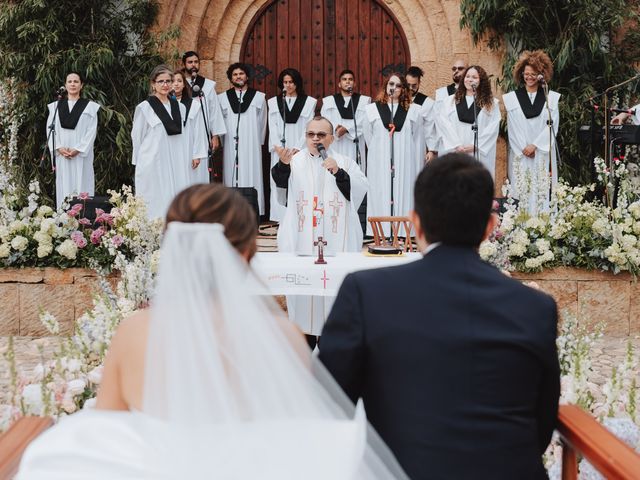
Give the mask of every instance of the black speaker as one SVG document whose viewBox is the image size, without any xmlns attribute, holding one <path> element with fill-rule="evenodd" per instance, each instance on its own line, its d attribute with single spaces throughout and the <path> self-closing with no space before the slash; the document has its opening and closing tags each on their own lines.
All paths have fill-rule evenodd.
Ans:
<svg viewBox="0 0 640 480">
<path fill-rule="evenodd" d="M 258 194 L 256 188 L 252 187 L 233 187 L 233 189 L 246 199 L 255 211 L 257 225 L 260 225 L 260 220 L 258 198 Z"/>
<path fill-rule="evenodd" d="M 78 217 L 80 218 L 85 217 L 93 223 L 97 217 L 96 212 L 96 208 L 102 209 L 105 213 L 109 213 L 113 206 L 109 201 L 109 196 L 94 196 L 84 200 L 77 197 L 73 197 L 70 202 L 70 207 L 79 204 L 83 206 L 82 210 L 80 210 Z"/>
</svg>

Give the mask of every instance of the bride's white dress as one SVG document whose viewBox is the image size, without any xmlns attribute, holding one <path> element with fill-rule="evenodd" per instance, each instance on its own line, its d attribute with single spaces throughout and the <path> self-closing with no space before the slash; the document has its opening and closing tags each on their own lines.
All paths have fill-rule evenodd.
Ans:
<svg viewBox="0 0 640 480">
<path fill-rule="evenodd" d="M 221 225 L 170 223 L 163 242 L 155 296 L 152 300 L 145 363 L 142 412 L 87 410 L 65 418 L 34 441 L 23 455 L 18 480 L 141 479 L 299 480 L 406 479 L 406 475 L 365 419 L 363 408 L 354 408 L 323 366 L 311 355 L 302 335 L 289 336 L 279 321 L 274 302 L 255 293 L 264 292 L 247 265 L 226 240 Z"/>
</svg>

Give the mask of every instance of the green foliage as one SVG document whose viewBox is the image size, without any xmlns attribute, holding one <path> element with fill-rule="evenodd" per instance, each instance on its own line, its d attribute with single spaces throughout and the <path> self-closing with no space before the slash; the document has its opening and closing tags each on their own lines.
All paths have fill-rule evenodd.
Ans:
<svg viewBox="0 0 640 480">
<path fill-rule="evenodd" d="M 498 0 L 461 0 L 461 27 L 469 28 L 475 43 L 486 41 L 492 49 L 506 48 L 502 76 L 499 82 L 505 92 L 514 88 L 511 72 L 519 54 L 524 50 L 544 49 L 554 62 L 555 74 L 549 86 L 562 94 L 559 142 L 563 162 L 560 173 L 572 183 L 589 183 L 591 157 L 579 143 L 577 136 L 578 127 L 590 121 L 589 97 L 634 75 L 633 63 L 640 61 L 640 6 L 638 0 Z M 618 105 L 629 105 L 637 91 L 638 82 L 632 82 L 627 89 L 619 90 Z"/>
<path fill-rule="evenodd" d="M 95 151 L 96 192 L 105 192 L 110 188 L 118 188 L 123 184 L 132 184 L 133 168 L 130 163 L 131 153 L 130 134 L 134 107 L 148 95 L 148 75 L 154 67 L 165 60 L 161 53 L 165 43 L 177 37 L 176 29 L 155 35 L 149 31 L 157 16 L 158 6 L 156 0 L 0 0 L 0 78 L 15 77 L 22 84 L 20 104 L 25 116 L 20 132 L 18 170 L 22 174 L 18 181 L 24 187 L 31 179 L 38 179 L 49 195 L 53 194 L 54 175 L 49 167 L 49 157 L 44 167 L 39 168 L 38 164 L 46 139 L 47 104 L 54 100 L 54 92 L 64 83 L 67 71 L 78 71 L 86 78 L 82 95 L 101 104 Z"/>
</svg>

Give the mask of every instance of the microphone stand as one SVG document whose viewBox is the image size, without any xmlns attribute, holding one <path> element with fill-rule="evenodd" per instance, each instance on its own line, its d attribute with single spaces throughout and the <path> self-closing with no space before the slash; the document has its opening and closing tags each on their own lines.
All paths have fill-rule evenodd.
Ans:
<svg viewBox="0 0 640 480">
<path fill-rule="evenodd" d="M 353 92 L 351 89 L 351 97 L 350 104 L 354 122 L 354 138 L 353 142 L 356 146 L 356 161 L 359 166 L 361 165 L 361 155 L 359 145 L 358 129 L 357 125 L 356 112 L 354 107 L 353 96 Z M 365 176 L 366 174 L 366 164 L 364 168 Z"/>
<path fill-rule="evenodd" d="M 552 145 L 555 145 L 555 149 L 557 150 L 558 162 L 558 167 L 561 163 L 560 156 L 557 147 L 557 140 L 554 128 L 553 127 L 553 120 L 551 114 L 549 99 L 548 83 L 542 79 L 541 81 L 543 88 L 543 92 L 545 96 L 545 106 L 548 114 L 547 125 L 549 132 L 549 148 L 548 152 L 549 162 L 549 177 L 550 183 L 548 191 L 548 201 L 551 202 L 553 187 L 553 179 L 552 150 Z"/>
<path fill-rule="evenodd" d="M 235 152 L 234 171 L 235 187 L 238 188 L 238 181 L 239 159 L 239 134 L 240 118 L 242 106 L 242 99 L 243 91 L 240 89 L 238 113 L 237 116 L 236 133 L 234 138 L 235 142 Z"/>
<path fill-rule="evenodd" d="M 203 102 L 204 95 L 203 91 L 198 87 L 197 92 L 196 89 L 197 85 L 193 85 L 192 90 L 193 93 L 198 96 L 200 102 L 201 110 L 202 117 L 205 129 L 205 134 L 207 142 L 208 148 L 208 160 L 207 165 L 209 173 L 213 172 L 213 151 L 211 147 L 211 136 L 207 119 L 207 116 L 205 112 L 206 104 L 206 97 Z M 195 79 L 192 83 L 195 84 Z"/>
<path fill-rule="evenodd" d="M 473 91 L 474 101 L 473 106 L 474 118 L 474 122 L 472 126 L 472 129 L 474 133 L 474 159 L 479 162 L 479 132 L 477 104 L 477 87 L 473 86 Z"/>
<path fill-rule="evenodd" d="M 63 93 L 58 90 L 57 96 L 57 100 L 52 121 L 48 128 L 48 132 L 46 142 L 44 147 L 39 166 L 42 168 L 46 154 L 50 139 L 52 143 L 51 161 L 52 171 L 56 171 L 56 140 L 55 125 L 58 112 L 59 105 L 59 101 L 63 98 Z"/>
<path fill-rule="evenodd" d="M 393 101 L 393 97 L 394 91 L 392 91 L 391 102 L 391 113 L 390 134 L 390 200 L 391 198 L 390 207 L 390 216 L 393 217 L 394 215 L 394 188 L 395 170 L 394 147 L 394 140 L 395 130 Z M 393 235 L 392 228 L 390 228 L 389 244 L 393 246 Z"/>
<path fill-rule="evenodd" d="M 287 107 L 285 98 L 286 96 L 286 90 L 283 89 L 282 94 L 281 100 L 283 108 L 282 113 L 283 111 L 283 125 L 281 141 L 281 146 L 284 148 L 286 145 L 286 115 Z"/>
</svg>

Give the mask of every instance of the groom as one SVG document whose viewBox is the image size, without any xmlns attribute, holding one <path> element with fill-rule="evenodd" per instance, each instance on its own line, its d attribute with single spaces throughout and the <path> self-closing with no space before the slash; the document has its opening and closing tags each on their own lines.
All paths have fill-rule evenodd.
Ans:
<svg viewBox="0 0 640 480">
<path fill-rule="evenodd" d="M 400 266 L 354 273 L 345 278 L 321 336 L 320 359 L 352 400 L 363 399 L 368 418 L 412 480 L 430 479 L 547 479 L 541 458 L 550 440 L 556 421 L 559 393 L 559 368 L 556 348 L 557 308 L 553 299 L 510 278 L 480 259 L 476 249 L 493 230 L 497 220 L 491 213 L 493 185 L 490 173 L 469 155 L 453 153 L 434 160 L 420 173 L 415 186 L 415 212 L 411 215 L 424 259 Z"/>
</svg>

